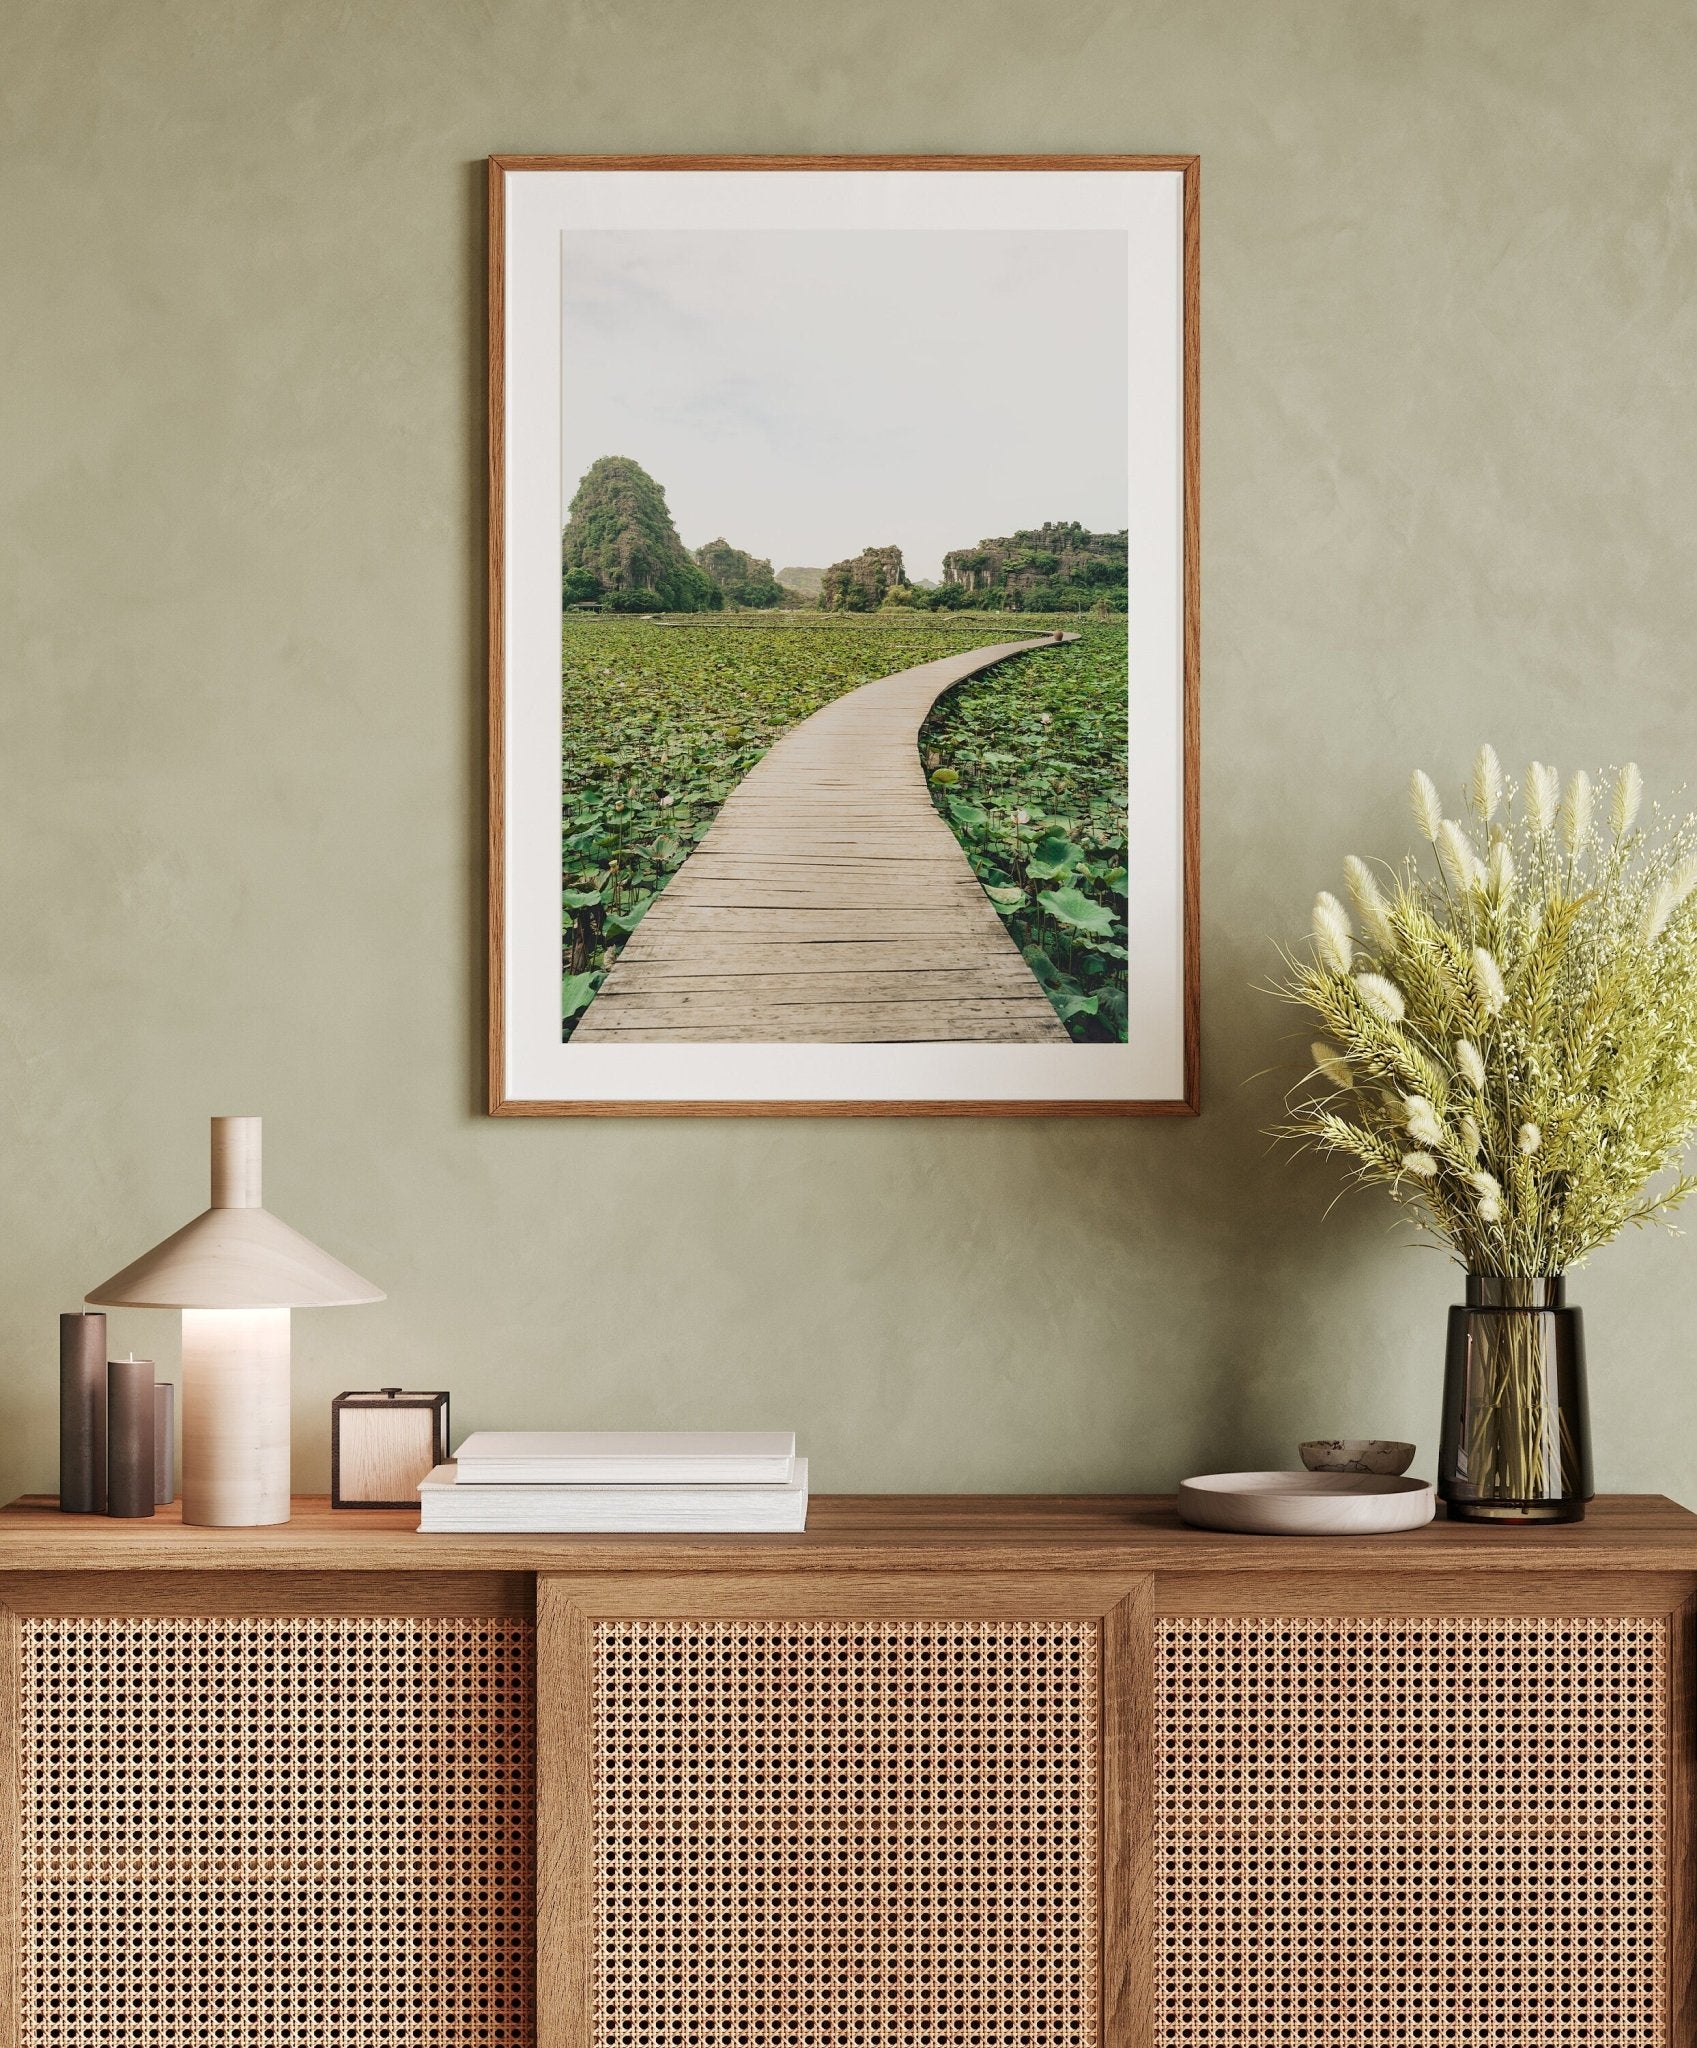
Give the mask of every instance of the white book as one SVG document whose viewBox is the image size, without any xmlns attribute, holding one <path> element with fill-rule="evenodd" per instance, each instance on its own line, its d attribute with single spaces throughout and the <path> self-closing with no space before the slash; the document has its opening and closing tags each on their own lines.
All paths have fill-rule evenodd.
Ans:
<svg viewBox="0 0 1697 2048">
<path fill-rule="evenodd" d="M 808 1496 L 807 1459 L 796 1459 L 788 1485 L 560 1485 L 538 1484 L 467 1485 L 457 1482 L 454 1462 L 439 1465 L 419 1486 L 422 1532 L 589 1533 L 637 1532 L 668 1533 L 760 1532 L 791 1533 L 805 1529 Z"/>
<path fill-rule="evenodd" d="M 468 1436 L 457 1452 L 459 1485 L 472 1485 L 769 1485 L 782 1488 L 791 1481 L 796 1460 L 793 1432 L 482 1432 Z"/>
</svg>

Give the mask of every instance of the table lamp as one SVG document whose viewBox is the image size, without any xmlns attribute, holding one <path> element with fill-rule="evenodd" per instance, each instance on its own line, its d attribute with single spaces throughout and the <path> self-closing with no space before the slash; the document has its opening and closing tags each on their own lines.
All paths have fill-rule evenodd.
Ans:
<svg viewBox="0 0 1697 2048">
<path fill-rule="evenodd" d="M 211 1207 L 86 1296 L 88 1303 L 105 1307 L 161 1307 L 182 1309 L 183 1521 L 199 1525 L 246 1526 L 284 1523 L 290 1514 L 290 1417 L 289 1356 L 291 1308 L 366 1303 L 385 1299 L 381 1291 L 265 1210 L 261 1204 L 261 1118 L 215 1116 L 211 1121 Z"/>
</svg>

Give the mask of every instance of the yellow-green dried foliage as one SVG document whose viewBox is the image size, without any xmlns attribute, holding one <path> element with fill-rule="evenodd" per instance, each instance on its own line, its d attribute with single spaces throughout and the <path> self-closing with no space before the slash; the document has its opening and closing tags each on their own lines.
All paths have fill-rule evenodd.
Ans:
<svg viewBox="0 0 1697 2048">
<path fill-rule="evenodd" d="M 1697 819 L 1639 821 L 1644 784 L 1631 763 L 1600 786 L 1581 770 L 1564 787 L 1554 768 L 1535 762 L 1517 787 L 1488 745 L 1475 760 L 1461 817 L 1445 817 L 1437 788 L 1422 771 L 1411 779 L 1410 802 L 1426 850 L 1394 868 L 1346 862 L 1348 908 L 1329 891 L 1316 898 L 1308 948 L 1288 958 L 1277 992 L 1311 1012 L 1324 1029 L 1276 1134 L 1348 1161 L 1353 1181 L 1382 1184 L 1472 1272 L 1518 1276 L 1558 1274 L 1631 1224 L 1664 1218 L 1697 1184 L 1675 1174 L 1697 1126 Z"/>
</svg>

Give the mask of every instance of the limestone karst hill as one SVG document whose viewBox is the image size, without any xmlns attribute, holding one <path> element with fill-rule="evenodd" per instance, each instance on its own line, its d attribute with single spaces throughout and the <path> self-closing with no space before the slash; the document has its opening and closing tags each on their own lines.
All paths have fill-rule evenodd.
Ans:
<svg viewBox="0 0 1697 2048">
<path fill-rule="evenodd" d="M 793 596 L 773 574 L 772 563 L 735 547 L 722 537 L 711 541 L 695 551 L 694 562 L 717 584 L 726 603 L 749 608 L 766 609 L 795 602 Z"/>
<path fill-rule="evenodd" d="M 591 464 L 573 497 L 562 539 L 562 602 L 595 604 L 604 609 L 636 611 L 693 611 L 719 609 L 725 601 L 719 585 L 687 552 L 673 523 L 661 486 L 630 457 L 606 456 Z"/>
<path fill-rule="evenodd" d="M 1127 532 L 1093 533 L 1077 522 L 1051 522 L 1004 537 L 984 539 L 974 547 L 950 551 L 944 558 L 945 588 L 957 588 L 972 594 L 1005 593 L 1016 596 L 1024 609 L 1067 608 L 1082 600 L 1104 599 L 1123 608 L 1127 584 Z"/>
<path fill-rule="evenodd" d="M 875 611 L 892 591 L 909 585 L 899 546 L 868 547 L 855 557 L 835 563 L 825 571 L 818 603 L 822 610 Z"/>
</svg>

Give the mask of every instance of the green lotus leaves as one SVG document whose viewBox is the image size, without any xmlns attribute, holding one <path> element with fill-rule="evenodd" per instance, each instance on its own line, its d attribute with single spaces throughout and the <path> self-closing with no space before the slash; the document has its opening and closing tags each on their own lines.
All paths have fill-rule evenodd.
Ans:
<svg viewBox="0 0 1697 2048">
<path fill-rule="evenodd" d="M 562 1025 L 567 1038 L 605 976 L 609 950 L 616 950 L 709 829 L 720 804 L 777 739 L 825 704 L 862 683 L 932 660 L 1042 628 L 989 614 L 880 614 L 707 612 L 662 622 L 603 614 L 568 613 L 562 621 Z M 964 802 L 970 777 L 961 763 L 938 757 L 953 781 L 935 785 L 939 801 Z M 990 830 L 991 817 L 978 803 L 964 803 L 965 819 L 950 821 L 957 832 Z"/>
<path fill-rule="evenodd" d="M 934 800 L 1011 935 L 1075 1040 L 1124 1041 L 1127 1026 L 1125 918 L 1128 883 L 1126 632 L 1123 620 L 1085 620 L 1079 642 L 1029 654 L 958 686 L 942 698 L 921 732 L 921 753 L 958 776 L 946 792 L 932 779 Z"/>
<path fill-rule="evenodd" d="M 947 816 L 958 829 L 957 836 L 962 832 L 969 838 L 974 838 L 985 832 L 989 825 L 989 814 L 980 806 L 965 799 L 951 798 L 947 806 Z"/>
<path fill-rule="evenodd" d="M 1035 880 L 1058 880 L 1085 861 L 1084 850 L 1062 836 L 1047 833 L 1026 859 L 1026 873 Z"/>
<path fill-rule="evenodd" d="M 1063 925 L 1098 937 L 1107 938 L 1112 934 L 1115 924 L 1112 912 L 1073 887 L 1040 893 L 1038 903 Z"/>
<path fill-rule="evenodd" d="M 562 981 L 562 1016 L 567 1019 L 575 1018 L 590 1002 L 602 978 L 600 972 L 586 972 L 564 977 Z"/>
</svg>

